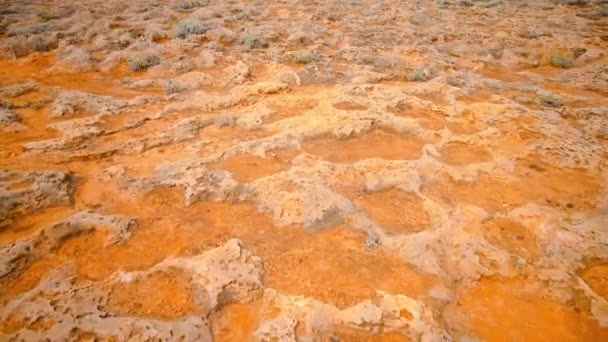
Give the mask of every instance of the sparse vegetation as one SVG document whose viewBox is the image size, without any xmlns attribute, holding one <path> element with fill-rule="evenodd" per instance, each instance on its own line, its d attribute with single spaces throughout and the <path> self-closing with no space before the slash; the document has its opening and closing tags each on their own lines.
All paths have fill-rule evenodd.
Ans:
<svg viewBox="0 0 608 342">
<path fill-rule="evenodd" d="M 37 34 L 47 32 L 52 30 L 52 26 L 48 23 L 40 23 L 42 24 L 37 24 L 25 26 L 14 27 L 9 29 L 7 33 L 10 36 L 19 36 Z"/>
<path fill-rule="evenodd" d="M 439 6 L 441 8 L 445 8 L 450 5 L 451 5 L 451 2 L 448 0 L 437 0 L 435 1 L 438 7 Z"/>
<path fill-rule="evenodd" d="M 563 2 L 567 5 L 572 5 L 581 6 L 586 5 L 587 2 L 584 0 L 566 0 Z"/>
<path fill-rule="evenodd" d="M 430 78 L 430 72 L 426 69 L 420 68 L 410 70 L 406 76 L 406 79 L 411 82 L 417 82 L 428 81 Z"/>
<path fill-rule="evenodd" d="M 519 33 L 519 36 L 523 38 L 530 39 L 534 39 L 538 38 L 544 34 L 538 31 L 533 28 L 528 28 L 523 31 Z"/>
<path fill-rule="evenodd" d="M 560 107 L 562 106 L 562 102 L 559 98 L 552 95 L 545 95 L 540 98 L 542 104 L 549 107 Z"/>
<path fill-rule="evenodd" d="M 185 38 L 190 35 L 196 34 L 200 34 L 205 33 L 208 29 L 207 25 L 196 19 L 192 19 L 188 18 L 183 20 L 176 24 L 173 28 L 173 36 L 180 38 Z"/>
<path fill-rule="evenodd" d="M 374 248 L 378 247 L 380 242 L 379 239 L 378 235 L 377 235 L 373 233 L 368 233 L 366 237 L 365 243 L 366 247 L 371 249 Z"/>
<path fill-rule="evenodd" d="M 171 60 L 171 64 L 170 67 L 172 71 L 173 69 L 176 73 L 181 74 L 186 73 L 195 69 L 197 67 L 196 66 L 192 60 L 192 59 L 186 56 L 180 56 L 179 58 Z"/>
<path fill-rule="evenodd" d="M 16 97 L 30 92 L 34 90 L 39 89 L 37 83 L 33 81 L 26 81 L 22 82 L 13 84 L 0 87 L 0 97 L 9 98 Z"/>
<path fill-rule="evenodd" d="M 576 59 L 582 55 L 587 52 L 587 49 L 581 47 L 577 47 L 572 49 L 571 49 L 573 56 L 574 59 Z"/>
<path fill-rule="evenodd" d="M 605 5 L 602 6 L 591 10 L 588 10 L 577 13 L 577 16 L 585 18 L 594 20 L 606 17 L 608 17 L 608 7 Z"/>
<path fill-rule="evenodd" d="M 223 27 L 218 28 L 213 30 L 209 30 L 207 33 L 207 37 L 208 37 L 213 40 L 225 45 L 230 45 L 234 43 L 236 41 L 237 37 L 235 33 L 229 29 L 224 27 Z"/>
<path fill-rule="evenodd" d="M 303 32 L 295 32 L 297 33 L 292 33 L 287 39 L 287 44 L 291 46 L 304 46 L 308 40 L 309 40 L 307 35 Z"/>
<path fill-rule="evenodd" d="M 8 110 L 8 108 L 3 108 L 5 107 L 0 104 L 0 124 L 9 124 L 15 122 L 20 122 L 21 120 L 19 116 L 18 116 L 14 113 Z"/>
<path fill-rule="evenodd" d="M 363 51 L 355 54 L 354 58 L 361 64 L 370 65 L 374 67 L 374 71 L 382 73 L 391 72 L 401 72 L 404 70 L 405 64 L 403 60 L 397 56 L 380 54 L 375 52 L 369 51 Z"/>
<path fill-rule="evenodd" d="M 263 48 L 268 46 L 268 42 L 264 39 L 255 35 L 251 34 L 246 34 L 242 36 L 241 36 L 239 40 L 239 44 L 244 48 L 247 50 L 258 48 Z"/>
<path fill-rule="evenodd" d="M 223 127 L 228 126 L 232 127 L 235 126 L 236 122 L 236 118 L 234 116 L 230 115 L 219 115 L 214 118 L 214 124 L 219 127 Z"/>
<path fill-rule="evenodd" d="M 304 51 L 299 51 L 292 55 L 292 60 L 294 63 L 301 64 L 307 64 L 314 61 L 317 57 L 316 53 L 313 51 L 306 50 Z"/>
<path fill-rule="evenodd" d="M 497 6 L 501 4 L 502 0 L 474 0 L 475 5 L 485 8 L 491 8 Z"/>
<path fill-rule="evenodd" d="M 157 42 L 158 42 L 165 38 L 167 38 L 167 33 L 161 30 L 157 29 L 150 29 L 146 32 L 146 36 L 150 41 Z"/>
<path fill-rule="evenodd" d="M 332 13 L 327 16 L 327 20 L 334 22 L 340 21 L 341 17 L 339 14 Z"/>
<path fill-rule="evenodd" d="M 176 3 L 174 7 L 176 11 L 184 12 L 188 11 L 194 8 L 197 8 L 202 6 L 201 2 L 197 0 L 187 0 L 183 1 L 180 1 Z"/>
<path fill-rule="evenodd" d="M 234 15 L 234 19 L 238 21 L 241 21 L 250 20 L 250 18 L 248 14 L 244 12 L 239 12 Z"/>
<path fill-rule="evenodd" d="M 39 18 L 45 21 L 61 18 L 61 16 L 57 13 L 53 11 L 50 11 L 45 10 L 38 12 L 37 15 Z"/>
<path fill-rule="evenodd" d="M 52 7 L 50 8 L 41 10 L 36 13 L 36 14 L 41 20 L 48 21 L 56 19 L 58 19 L 66 17 L 72 14 L 74 10 L 70 10 L 66 8 L 56 8 Z"/>
<path fill-rule="evenodd" d="M 485 8 L 489 8 L 494 7 L 500 4 L 502 0 L 435 0 L 436 5 L 441 8 L 445 8 L 451 5 L 455 4 L 464 7 L 471 7 L 476 6 Z"/>
<path fill-rule="evenodd" d="M 2 209 L 0 209 L 0 228 L 3 228 L 8 226 L 12 224 L 14 220 L 14 216 L 12 212 Z"/>
<path fill-rule="evenodd" d="M 574 60 L 569 57 L 566 53 L 562 52 L 557 52 L 551 56 L 551 63 L 554 67 L 565 68 L 572 68 L 574 65 Z"/>
<path fill-rule="evenodd" d="M 42 52 L 49 51 L 54 47 L 49 42 L 44 39 L 40 37 L 37 37 L 33 39 L 33 41 L 34 47 L 37 52 Z"/>
<path fill-rule="evenodd" d="M 11 8 L 0 8 L 0 15 L 7 15 L 16 14 L 18 13 L 15 9 Z"/>
<path fill-rule="evenodd" d="M 170 80 L 163 84 L 164 93 L 167 95 L 169 95 L 180 92 L 180 91 L 179 87 L 172 81 Z"/>
<path fill-rule="evenodd" d="M 129 69 L 133 71 L 142 71 L 147 69 L 152 66 L 157 65 L 162 61 L 159 55 L 153 54 L 145 53 L 147 54 L 141 54 L 136 56 L 128 62 Z"/>
</svg>

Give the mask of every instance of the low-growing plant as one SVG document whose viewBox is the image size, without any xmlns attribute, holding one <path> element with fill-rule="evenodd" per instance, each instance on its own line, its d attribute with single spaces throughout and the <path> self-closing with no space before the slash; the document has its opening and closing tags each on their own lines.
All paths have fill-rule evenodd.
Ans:
<svg viewBox="0 0 608 342">
<path fill-rule="evenodd" d="M 167 38 L 167 34 L 165 31 L 157 29 L 149 29 L 145 34 L 148 39 L 154 42 L 158 42 L 165 38 Z"/>
<path fill-rule="evenodd" d="M 549 107 L 560 107 L 562 106 L 562 102 L 559 98 L 552 95 L 545 95 L 540 98 L 542 104 Z"/>
<path fill-rule="evenodd" d="M 166 95 L 169 95 L 174 94 L 180 92 L 181 89 L 172 81 L 169 81 L 165 83 L 164 82 L 163 87 L 164 91 Z"/>
<path fill-rule="evenodd" d="M 563 2 L 567 5 L 574 5 L 579 6 L 586 5 L 586 1 L 584 0 L 566 0 Z"/>
<path fill-rule="evenodd" d="M 199 20 L 195 19 L 188 18 L 182 20 L 173 27 L 173 36 L 180 38 L 185 38 L 190 35 L 195 34 L 200 34 L 205 33 L 208 29 L 207 25 L 206 25 Z"/>
<path fill-rule="evenodd" d="M 342 18 L 343 17 L 339 14 L 335 13 L 332 13 L 327 15 L 327 20 L 334 22 L 337 22 L 341 20 Z"/>
<path fill-rule="evenodd" d="M 231 189 L 227 192 L 225 197 L 225 201 L 230 204 L 235 204 L 241 202 L 243 199 L 243 197 L 246 192 L 246 187 L 242 184 L 238 184 L 238 185 Z"/>
<path fill-rule="evenodd" d="M 435 4 L 436 3 L 438 7 L 444 8 L 452 4 L 450 0 L 435 0 Z"/>
<path fill-rule="evenodd" d="M 174 8 L 178 11 L 182 12 L 190 10 L 194 8 L 201 7 L 202 3 L 198 0 L 187 0 L 183 1 L 179 1 L 179 2 L 175 4 Z"/>
<path fill-rule="evenodd" d="M 378 235 L 374 233 L 368 233 L 366 237 L 365 244 L 367 248 L 372 249 L 378 247 L 380 243 L 380 239 Z"/>
<path fill-rule="evenodd" d="M 74 11 L 67 8 L 59 8 L 51 7 L 51 8 L 38 11 L 36 14 L 41 20 L 48 21 L 62 18 L 67 17 L 73 14 L 75 12 Z"/>
<path fill-rule="evenodd" d="M 58 19 L 62 17 L 57 13 L 52 11 L 43 10 L 36 13 L 39 18 L 45 21 L 53 20 L 54 19 Z"/>
<path fill-rule="evenodd" d="M 248 14 L 244 12 L 239 12 L 234 15 L 235 20 L 240 21 L 250 20 L 250 18 Z"/>
<path fill-rule="evenodd" d="M 290 35 L 287 39 L 287 45 L 295 47 L 300 46 L 305 46 L 307 41 L 311 40 L 310 39 L 306 33 L 302 32 L 295 32 Z"/>
<path fill-rule="evenodd" d="M 557 52 L 551 56 L 551 63 L 554 67 L 565 68 L 572 68 L 574 65 L 574 60 L 569 57 L 566 53 L 562 52 Z"/>
<path fill-rule="evenodd" d="M 8 36 L 19 36 L 36 34 L 48 32 L 53 30 L 53 26 L 48 23 L 39 23 L 41 24 L 36 24 L 11 28 L 7 31 Z"/>
<path fill-rule="evenodd" d="M 608 7 L 605 5 L 602 6 L 591 10 L 583 11 L 579 13 L 577 13 L 577 16 L 585 18 L 594 20 L 606 17 L 608 17 Z"/>
<path fill-rule="evenodd" d="M 527 28 L 519 33 L 519 36 L 522 38 L 530 39 L 534 39 L 538 38 L 543 35 L 543 33 L 532 28 Z"/>
<path fill-rule="evenodd" d="M 0 108 L 0 123 L 4 124 L 17 122 L 21 122 L 21 118 L 14 113 L 5 108 Z"/>
<path fill-rule="evenodd" d="M 171 70 L 177 72 L 175 73 L 181 74 L 186 73 L 195 69 L 196 69 L 196 66 L 192 60 L 192 59 L 186 56 L 180 56 L 179 58 L 171 60 L 171 67 L 170 65 Z"/>
<path fill-rule="evenodd" d="M 304 51 L 299 51 L 292 55 L 292 59 L 294 63 L 301 64 L 307 64 L 313 62 L 317 57 L 316 53 L 314 51 L 306 50 Z"/>
<path fill-rule="evenodd" d="M 138 8 L 134 11 L 137 13 L 142 13 L 147 12 L 152 10 L 154 8 L 151 6 L 144 6 L 139 8 Z"/>
<path fill-rule="evenodd" d="M 160 64 L 161 60 L 160 56 L 153 54 L 141 54 L 136 56 L 128 62 L 129 69 L 133 71 L 142 71 L 147 69 L 152 66 Z"/>
<path fill-rule="evenodd" d="M 570 50 L 572 53 L 574 59 L 576 59 L 581 56 L 587 52 L 587 49 L 582 47 L 575 47 Z"/>
<path fill-rule="evenodd" d="M 268 42 L 264 39 L 255 35 L 251 34 L 246 34 L 242 36 L 241 36 L 239 40 L 239 42 L 244 48 L 248 50 L 250 49 L 266 47 L 268 46 Z"/>
<path fill-rule="evenodd" d="M 8 211 L 9 210 L 0 209 L 0 228 L 3 228 L 8 226 L 12 224 L 14 220 L 14 216 L 12 212 Z"/>
<path fill-rule="evenodd" d="M 6 15 L 17 14 L 18 12 L 18 11 L 12 8 L 0 8 L 0 15 Z"/>
<path fill-rule="evenodd" d="M 427 69 L 419 68 L 415 68 L 417 69 L 410 70 L 406 76 L 406 79 L 411 82 L 419 82 L 428 81 L 430 78 L 430 74 L 428 70 Z"/>
<path fill-rule="evenodd" d="M 236 119 L 234 116 L 230 115 L 219 115 L 214 118 L 214 124 L 219 127 L 222 127 L 227 126 L 232 127 L 236 125 Z"/>
<path fill-rule="evenodd" d="M 475 0 L 475 5 L 485 8 L 489 8 L 497 6 L 501 4 L 501 0 Z"/>
<path fill-rule="evenodd" d="M 0 97 L 7 98 L 11 98 L 23 95 L 28 93 L 34 90 L 38 89 L 38 84 L 34 81 L 27 81 L 8 85 L 0 87 Z M 0 105 L 0 113 L 2 107 Z"/>
<path fill-rule="evenodd" d="M 405 65 L 404 60 L 398 57 L 390 55 L 385 55 L 373 52 L 363 52 L 356 55 L 356 59 L 359 63 L 373 66 L 374 71 L 383 73 L 390 72 L 396 72 L 401 73 L 404 69 Z"/>
<path fill-rule="evenodd" d="M 608 7 L 604 6 L 596 9 L 592 12 L 592 18 L 597 18 L 608 17 Z"/>
<path fill-rule="evenodd" d="M 231 30 L 225 27 L 219 27 L 221 28 L 214 29 L 207 32 L 207 37 L 222 44 L 227 45 L 233 44 L 236 41 L 237 37 L 235 33 Z"/>
<path fill-rule="evenodd" d="M 36 37 L 33 41 L 34 47 L 37 52 L 44 52 L 49 51 L 54 47 L 47 41 L 39 37 Z"/>
</svg>

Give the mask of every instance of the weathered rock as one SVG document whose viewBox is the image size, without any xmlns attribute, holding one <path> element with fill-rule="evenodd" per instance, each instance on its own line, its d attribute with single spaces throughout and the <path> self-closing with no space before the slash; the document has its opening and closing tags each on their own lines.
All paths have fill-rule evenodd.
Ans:
<svg viewBox="0 0 608 342">
<path fill-rule="evenodd" d="M 23 95 L 35 90 L 39 87 L 37 82 L 31 80 L 28 81 L 12 84 L 0 87 L 0 97 L 7 98 L 11 98 Z M 0 122 L 2 121 L 0 118 Z"/>
<path fill-rule="evenodd" d="M 18 115 L 11 111 L 7 109 L 0 109 L 0 130 L 10 132 L 14 132 L 22 130 L 26 128 L 25 126 L 21 124 L 21 119 Z"/>
<path fill-rule="evenodd" d="M 7 304 L 0 312 L 0 320 L 5 321 L 12 316 L 24 317 L 26 326 L 12 333 L 4 333 L 0 334 L 3 339 L 13 339 L 36 340 L 46 338 L 57 340 L 75 340 L 79 338 L 79 332 L 93 333 L 100 337 L 113 338 L 124 340 L 135 338 L 144 340 L 155 339 L 168 340 L 176 336 L 185 341 L 212 341 L 209 323 L 199 316 L 189 316 L 181 320 L 169 321 L 155 319 L 113 315 L 102 309 L 107 301 L 107 295 L 98 289 L 89 285 L 79 286 L 73 283 L 73 276 L 68 268 L 64 267 L 54 270 L 33 289 L 19 296 Z M 52 324 L 43 331 L 29 327 L 34 323 L 42 318 L 50 320 Z"/>
<path fill-rule="evenodd" d="M 156 169 L 155 175 L 151 178 L 143 182 L 143 189 L 153 189 L 159 186 L 167 186 L 178 187 L 182 189 L 184 193 L 184 201 L 187 206 L 199 200 L 233 201 L 237 201 L 241 195 L 242 189 L 240 185 L 234 180 L 228 172 L 217 170 L 209 170 L 205 165 L 205 163 L 198 160 L 187 160 L 179 162 L 161 165 Z"/>
<path fill-rule="evenodd" d="M 20 171 L 0 170 L 0 209 L 7 211 L 15 210 L 20 213 L 27 213 L 32 211 L 57 206 L 68 205 L 72 204 L 75 187 L 75 179 L 72 174 L 56 171 L 36 171 L 32 172 L 24 171 Z M 23 187 L 13 188 L 15 184 L 27 184 Z"/>
<path fill-rule="evenodd" d="M 56 54 L 55 63 L 48 71 L 51 72 L 55 72 L 68 70 L 74 72 L 83 72 L 92 71 L 95 66 L 95 62 L 89 50 L 84 48 L 69 45 L 67 46 L 63 46 L 58 49 Z"/>
<path fill-rule="evenodd" d="M 190 276 L 191 281 L 199 291 L 196 298 L 199 304 L 211 313 L 220 307 L 233 303 L 245 303 L 262 296 L 264 276 L 264 267 L 261 259 L 253 254 L 240 240 L 232 239 L 217 248 L 192 257 L 170 258 L 156 265 L 146 272 L 147 274 L 173 268 L 180 269 Z M 123 278 L 130 278 L 131 274 L 122 274 Z M 143 276 L 137 273 L 132 276 Z"/>
<path fill-rule="evenodd" d="M 137 225 L 134 219 L 115 216 L 104 215 L 89 211 L 84 211 L 75 214 L 63 220 L 41 230 L 26 238 L 3 244 L 0 245 L 0 277 L 4 277 L 19 267 L 25 266 L 38 258 L 55 249 L 65 239 L 76 235 L 96 229 L 103 229 L 108 231 L 108 243 L 116 243 L 121 242 L 128 238 L 131 230 Z"/>
<path fill-rule="evenodd" d="M 345 309 L 340 309 L 334 306 L 314 299 L 301 296 L 292 296 L 281 294 L 269 289 L 264 294 L 265 305 L 273 306 L 279 309 L 281 313 L 276 318 L 262 321 L 255 334 L 256 339 L 262 341 L 278 340 L 291 341 L 296 339 L 295 326 L 301 323 L 304 334 L 311 336 L 317 336 L 333 332 L 337 326 L 347 326 L 351 328 L 377 333 L 381 328 L 384 332 L 391 331 L 399 331 L 413 339 L 427 341 L 452 341 L 451 336 L 440 328 L 440 324 L 435 319 L 430 307 L 418 301 L 403 295 L 395 295 L 379 291 L 373 300 L 366 300 Z M 409 313 L 411 319 L 403 318 L 403 312 Z"/>
</svg>

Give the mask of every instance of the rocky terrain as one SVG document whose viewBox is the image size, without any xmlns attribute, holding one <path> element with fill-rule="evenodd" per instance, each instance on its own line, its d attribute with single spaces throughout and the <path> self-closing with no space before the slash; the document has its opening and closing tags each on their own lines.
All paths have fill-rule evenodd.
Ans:
<svg viewBox="0 0 608 342">
<path fill-rule="evenodd" d="M 0 341 L 178 341 L 608 341 L 608 3 L 600 0 L 275 1 L 165 0 L 108 1 L 94 0 L 34 1 L 0 0 Z"/>
</svg>

